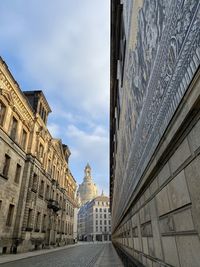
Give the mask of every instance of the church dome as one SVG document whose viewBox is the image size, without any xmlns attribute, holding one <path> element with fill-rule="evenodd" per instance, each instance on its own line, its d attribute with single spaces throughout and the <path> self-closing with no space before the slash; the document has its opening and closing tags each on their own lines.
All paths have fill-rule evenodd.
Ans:
<svg viewBox="0 0 200 267">
<path fill-rule="evenodd" d="M 82 205 L 91 200 L 97 196 L 97 189 L 96 185 L 93 181 L 91 174 L 91 168 L 89 164 L 87 164 L 84 171 L 85 173 L 85 175 L 83 181 L 79 186 L 78 190 L 78 194 L 80 198 L 81 204 Z"/>
</svg>

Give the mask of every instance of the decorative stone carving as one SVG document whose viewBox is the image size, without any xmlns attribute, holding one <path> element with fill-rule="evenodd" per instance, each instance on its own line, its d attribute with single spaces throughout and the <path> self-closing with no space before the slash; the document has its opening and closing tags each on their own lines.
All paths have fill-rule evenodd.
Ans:
<svg viewBox="0 0 200 267">
<path fill-rule="evenodd" d="M 200 36 L 199 32 L 200 24 L 200 14 L 199 1 L 194 0 L 188 1 L 186 0 L 168 1 L 145 0 L 143 6 L 139 11 L 138 20 L 137 44 L 133 52 L 131 49 L 126 51 L 125 76 L 124 84 L 127 86 L 125 92 L 131 104 L 126 106 L 126 125 L 131 125 L 130 121 L 135 121 L 135 126 L 124 129 L 124 137 L 118 145 L 121 152 L 122 162 L 125 162 L 124 167 L 117 166 L 116 170 L 118 178 L 115 185 L 120 194 L 117 197 L 118 209 L 117 216 L 119 220 L 121 215 L 122 207 L 127 205 L 129 198 L 122 197 L 122 195 L 130 196 L 141 177 L 161 138 L 187 89 L 200 63 Z M 129 22 L 129 32 L 132 26 Z M 124 157 L 128 152 L 128 158 Z M 130 13 L 132 12 L 130 6 Z"/>
</svg>

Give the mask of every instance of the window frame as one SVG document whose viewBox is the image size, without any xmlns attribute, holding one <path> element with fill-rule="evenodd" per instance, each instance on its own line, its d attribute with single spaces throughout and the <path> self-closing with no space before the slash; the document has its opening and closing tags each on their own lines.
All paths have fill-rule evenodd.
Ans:
<svg viewBox="0 0 200 267">
<path fill-rule="evenodd" d="M 19 122 L 17 118 L 13 115 L 11 118 L 10 125 L 10 129 L 9 134 L 11 139 L 16 142 L 18 134 L 17 130 L 18 132 L 18 124 Z M 16 128 L 13 128 L 13 125 L 15 121 L 16 123 Z M 15 134 L 14 132 L 15 129 Z"/>
<path fill-rule="evenodd" d="M 0 126 L 3 127 L 4 125 L 6 115 L 6 111 L 7 107 L 4 102 L 0 99 Z M 4 108 L 3 115 L 2 117 L 2 115 L 1 111 L 2 113 L 1 108 L 1 103 Z"/>
<path fill-rule="evenodd" d="M 7 154 L 5 154 L 4 157 L 4 163 L 2 173 L 3 176 L 8 179 L 8 175 L 10 167 L 11 157 Z"/>
<path fill-rule="evenodd" d="M 18 184 L 19 184 L 21 176 L 22 170 L 22 166 L 21 165 L 17 163 L 16 166 L 15 175 L 14 182 Z"/>
</svg>

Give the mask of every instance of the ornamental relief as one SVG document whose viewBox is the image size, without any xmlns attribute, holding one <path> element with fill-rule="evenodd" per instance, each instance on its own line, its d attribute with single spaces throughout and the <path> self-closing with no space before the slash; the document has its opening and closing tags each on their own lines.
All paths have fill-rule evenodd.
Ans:
<svg viewBox="0 0 200 267">
<path fill-rule="evenodd" d="M 30 114 L 25 106 L 25 103 L 22 102 L 13 89 L 11 85 L 4 74 L 0 71 L 0 94 L 4 96 L 8 102 L 9 105 L 13 108 L 15 108 L 15 110 L 18 114 L 20 118 L 26 122 L 26 126 L 29 128 L 30 124 L 32 127 L 33 121 L 32 123 L 33 114 Z"/>
<path fill-rule="evenodd" d="M 125 125 L 129 125 L 132 116 L 136 123 L 135 128 L 130 128 L 127 132 L 129 136 L 130 143 L 128 143 L 129 156 L 124 168 L 125 172 L 123 182 L 119 178 L 117 183 L 125 185 L 120 188 L 120 195 L 126 194 L 130 196 L 137 184 L 164 132 L 169 123 L 200 64 L 200 2 L 195 0 L 160 1 L 156 0 L 144 0 L 144 4 L 138 15 L 138 31 L 137 44 L 134 51 L 127 51 L 125 69 L 126 89 L 132 93 L 131 105 L 135 109 L 130 112 L 128 103 L 126 107 L 126 120 Z M 117 201 L 121 212 L 128 202 L 129 198 L 125 199 L 119 196 Z M 127 148 L 127 141 L 124 137 L 121 146 L 122 151 Z M 117 217 L 121 217 L 118 213 Z"/>
<path fill-rule="evenodd" d="M 0 95 L 1 95 L 7 100 L 8 104 L 12 107 L 14 106 L 14 102 L 11 94 L 9 90 L 8 92 L 8 90 L 1 87 L 0 88 Z"/>
</svg>

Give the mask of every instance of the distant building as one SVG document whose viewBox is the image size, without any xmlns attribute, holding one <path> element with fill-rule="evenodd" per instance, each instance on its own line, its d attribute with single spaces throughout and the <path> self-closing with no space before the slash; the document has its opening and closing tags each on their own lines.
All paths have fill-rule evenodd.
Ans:
<svg viewBox="0 0 200 267">
<path fill-rule="evenodd" d="M 97 196 L 97 189 L 96 185 L 93 181 L 91 174 L 91 168 L 89 164 L 87 164 L 84 171 L 85 173 L 84 179 L 82 183 L 79 186 L 77 193 L 77 195 L 80 200 L 80 205 L 82 205 L 91 200 Z"/>
<path fill-rule="evenodd" d="M 79 211 L 78 216 L 78 227 L 79 231 L 78 232 L 79 240 L 90 241 L 110 241 L 111 239 L 111 219 L 109 202 L 109 198 L 102 193 L 102 195 L 97 197 L 83 205 Z"/>
<path fill-rule="evenodd" d="M 46 127 L 48 115 L 51 111 L 47 101 L 42 91 L 30 91 L 22 92 L 9 70 L 5 62 L 0 57 L 0 253 L 13 253 L 31 250 L 49 246 L 62 245 L 73 242 L 74 209 L 76 206 L 75 196 L 76 186 L 76 182 L 69 168 L 68 159 L 71 153 L 67 145 L 62 144 L 61 140 L 53 138 Z"/>
</svg>

